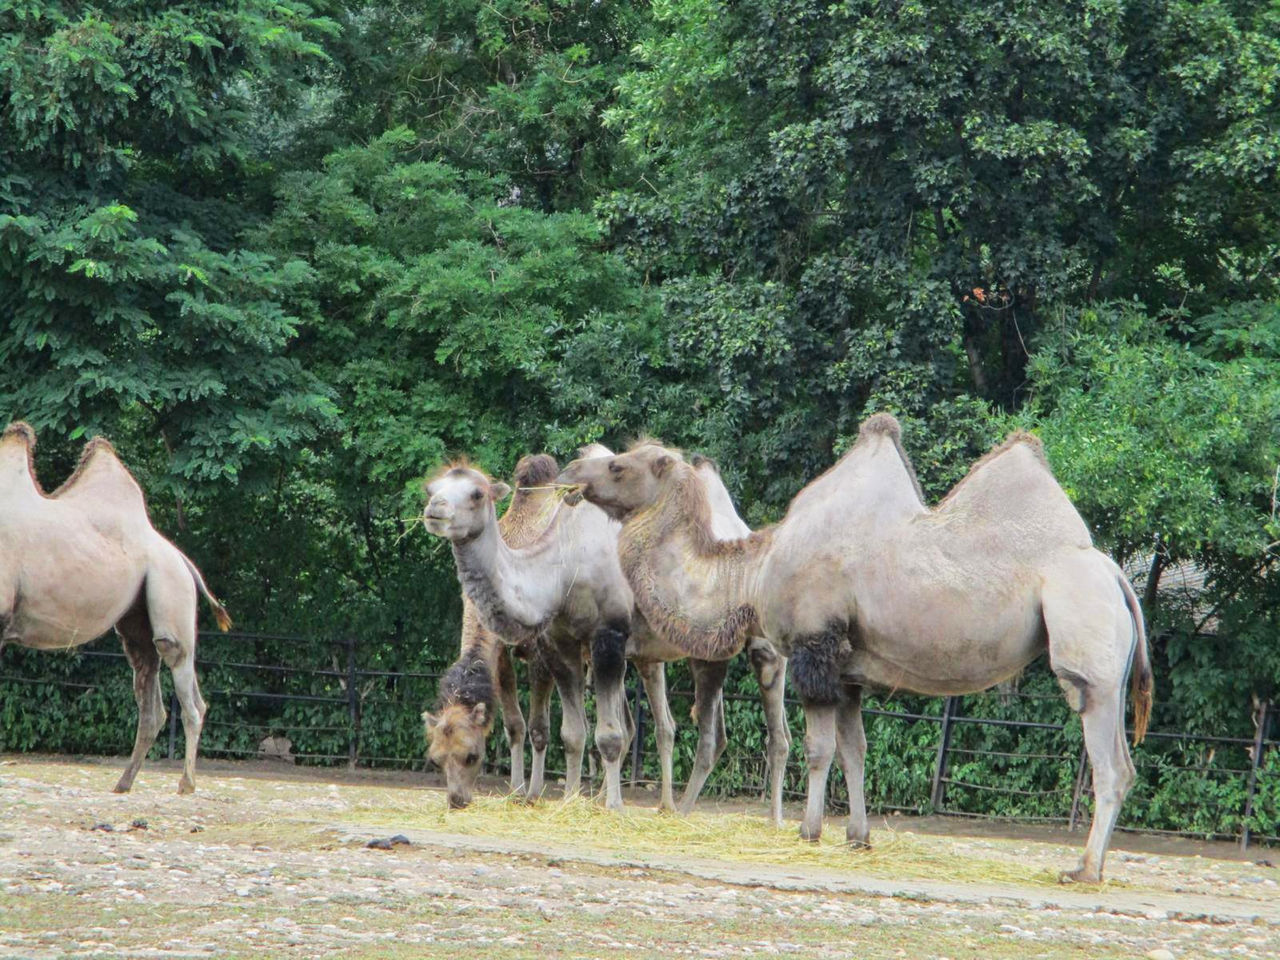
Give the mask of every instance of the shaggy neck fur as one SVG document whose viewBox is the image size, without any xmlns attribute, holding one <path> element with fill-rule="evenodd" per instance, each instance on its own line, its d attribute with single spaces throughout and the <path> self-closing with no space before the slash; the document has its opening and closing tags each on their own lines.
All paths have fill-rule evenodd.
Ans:
<svg viewBox="0 0 1280 960">
<path fill-rule="evenodd" d="M 717 540 L 712 531 L 712 513 L 704 487 L 688 464 L 677 464 L 666 497 L 630 518 L 624 525 L 619 544 L 619 557 L 640 609 L 651 626 L 690 655 L 702 659 L 720 660 L 734 655 L 759 628 L 754 585 L 760 565 L 772 537 L 769 529 L 735 540 Z M 697 584 L 697 589 L 680 590 L 671 583 Z"/>
<path fill-rule="evenodd" d="M 483 702 L 489 709 L 487 715 L 492 718 L 495 697 L 493 681 L 494 669 L 490 658 L 496 651 L 490 648 L 491 644 L 485 642 L 485 631 L 473 622 L 471 636 L 463 641 L 470 640 L 455 663 L 450 666 L 441 679 L 438 692 L 437 711 L 443 710 L 446 706 L 457 703 L 470 707 Z M 468 624 L 464 623 L 464 634 L 467 630 Z"/>
</svg>

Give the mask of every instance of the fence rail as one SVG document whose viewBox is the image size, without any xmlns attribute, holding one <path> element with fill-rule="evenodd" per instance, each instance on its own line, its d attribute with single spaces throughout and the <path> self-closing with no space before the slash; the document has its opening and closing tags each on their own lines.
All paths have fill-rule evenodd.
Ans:
<svg viewBox="0 0 1280 960">
<path fill-rule="evenodd" d="M 249 757 L 258 756 L 267 735 L 289 734 L 301 747 L 289 756 L 306 763 L 424 768 L 418 713 L 432 700 L 441 670 L 399 669 L 385 662 L 361 663 L 361 645 L 353 638 L 332 640 L 273 634 L 202 634 L 197 667 L 210 708 L 202 752 L 210 756 Z M 869 722 L 911 728 L 923 723 L 937 728 L 927 789 L 913 805 L 883 801 L 873 805 L 879 812 L 930 812 L 995 820 L 1061 823 L 1073 830 L 1087 821 L 1085 807 L 1091 795 L 1087 759 L 1083 746 L 1069 749 L 1070 714 L 1060 723 L 993 716 L 992 704 L 1062 700 L 1048 694 L 1016 692 L 945 698 L 937 714 L 920 709 L 863 708 Z M 1119 827 L 1153 833 L 1236 839 L 1241 846 L 1280 843 L 1275 815 L 1260 812 L 1259 797 L 1277 795 L 1277 772 L 1266 765 L 1280 741 L 1270 735 L 1280 708 L 1265 702 L 1257 713 L 1253 737 L 1152 730 L 1146 737 L 1186 753 L 1192 746 L 1249 757 L 1247 765 L 1187 764 L 1138 752 L 1139 784 L 1124 807 L 1130 814 L 1153 777 L 1171 772 L 1239 780 L 1243 803 L 1230 805 L 1205 797 L 1206 829 L 1172 831 L 1123 819 Z M 129 673 L 122 651 L 84 648 L 72 654 L 84 665 L 106 660 L 87 678 L 64 668 L 61 675 L 49 674 L 50 654 L 30 651 L 6 655 L 0 663 L 0 715 L 32 700 L 32 687 L 71 692 L 82 701 L 112 686 L 115 721 L 122 731 L 134 721 Z M 979 782 L 967 770 L 981 763 L 1016 771 L 1018 764 L 1043 764 L 1055 784 Z M 637 733 L 630 758 L 630 782 L 636 786 L 654 783 L 644 776 L 647 706 L 635 682 L 629 690 Z M 308 653 L 306 665 L 259 663 L 236 653 L 242 644 L 291 644 Z M 1030 752 L 960 742 L 966 731 L 1008 731 L 1040 737 Z M 766 779 L 762 754 L 734 753 L 731 764 L 759 775 L 739 782 L 740 792 L 762 792 Z M 1054 812 L 1035 812 L 1035 806 L 1002 813 L 988 803 L 1001 798 L 1056 805 Z M 167 753 L 172 758 L 180 748 L 178 701 L 171 695 Z M 503 750 L 490 749 L 488 772 L 506 772 Z M 726 691 L 725 704 L 759 704 L 758 696 Z M 692 702 L 691 691 L 672 688 L 672 703 Z M 371 721 L 378 730 L 377 743 L 365 745 L 365 727 Z M 0 725 L 0 749 L 13 749 L 4 727 Z M 788 798 L 802 797 L 798 778 L 789 785 Z M 121 734 L 126 753 L 132 729 Z"/>
</svg>

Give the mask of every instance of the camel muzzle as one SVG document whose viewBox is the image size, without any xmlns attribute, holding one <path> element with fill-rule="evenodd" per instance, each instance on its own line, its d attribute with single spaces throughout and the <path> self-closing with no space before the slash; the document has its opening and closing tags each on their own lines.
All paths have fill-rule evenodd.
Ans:
<svg viewBox="0 0 1280 960">
<path fill-rule="evenodd" d="M 455 511 L 448 502 L 442 499 L 433 499 L 428 504 L 425 511 L 425 517 L 428 521 L 433 520 L 447 521 L 453 519 Z"/>
<path fill-rule="evenodd" d="M 567 466 L 556 479 L 556 484 L 572 488 L 566 492 L 562 501 L 569 506 L 576 506 L 585 498 L 590 499 L 591 483 L 580 477 L 579 463 L 575 461 Z"/>
</svg>

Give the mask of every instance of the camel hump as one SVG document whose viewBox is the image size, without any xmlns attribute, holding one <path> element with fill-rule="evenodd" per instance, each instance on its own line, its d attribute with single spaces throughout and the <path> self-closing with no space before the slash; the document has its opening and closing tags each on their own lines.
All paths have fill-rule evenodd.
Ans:
<svg viewBox="0 0 1280 960">
<path fill-rule="evenodd" d="M 0 436 L 0 442 L 11 439 L 17 439 L 24 443 L 28 449 L 34 449 L 36 445 L 36 434 L 30 424 L 24 421 L 15 421 L 8 424 Z"/>
<path fill-rule="evenodd" d="M 1047 457 L 1044 450 L 1043 441 L 1037 436 L 1025 430 L 1020 429 L 1011 432 L 999 446 L 992 453 L 998 453 L 1017 445 L 1026 445 L 1045 466 L 1049 466 Z"/>
<path fill-rule="evenodd" d="M 869 417 L 863 421 L 859 428 L 859 438 L 875 435 L 888 435 L 896 441 L 901 441 L 901 427 L 898 420 L 891 414 L 886 412 L 879 412 Z"/>
<path fill-rule="evenodd" d="M 576 456 L 577 459 L 590 459 L 613 456 L 613 451 L 602 444 L 598 443 L 590 443 L 578 448 Z"/>
<path fill-rule="evenodd" d="M 696 470 L 708 469 L 717 475 L 721 472 L 717 461 L 712 457 L 699 453 L 694 453 L 690 459 L 690 465 Z"/>
<path fill-rule="evenodd" d="M 559 472 L 559 467 L 556 460 L 547 453 L 525 455 L 518 463 L 515 472 L 516 485 L 520 487 L 543 485 L 553 483 Z"/>
<path fill-rule="evenodd" d="M 70 476 L 54 493 L 54 497 L 75 493 L 83 489 L 90 490 L 94 496 L 114 494 L 118 502 L 135 502 L 145 510 L 145 502 L 141 488 L 120 458 L 112 443 L 106 437 L 98 436 L 88 441 L 83 448 L 78 464 Z"/>
</svg>

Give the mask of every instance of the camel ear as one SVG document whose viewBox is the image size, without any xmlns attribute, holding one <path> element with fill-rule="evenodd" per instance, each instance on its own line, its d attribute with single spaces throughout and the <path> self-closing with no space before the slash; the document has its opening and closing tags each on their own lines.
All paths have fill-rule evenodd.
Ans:
<svg viewBox="0 0 1280 960">
<path fill-rule="evenodd" d="M 428 736 L 433 736 L 440 719 L 428 711 L 424 711 L 421 715 L 425 731 Z"/>
<path fill-rule="evenodd" d="M 472 721 L 478 726 L 484 725 L 487 718 L 487 707 L 485 703 L 481 702 L 475 704 L 472 709 L 471 714 Z"/>
<path fill-rule="evenodd" d="M 663 454 L 652 462 L 651 469 L 655 477 L 663 477 L 669 470 L 673 462 L 673 458 L 669 455 Z"/>
<path fill-rule="evenodd" d="M 495 502 L 501 501 L 511 493 L 511 487 L 503 481 L 496 481 L 491 484 L 490 491 L 491 499 Z"/>
</svg>

